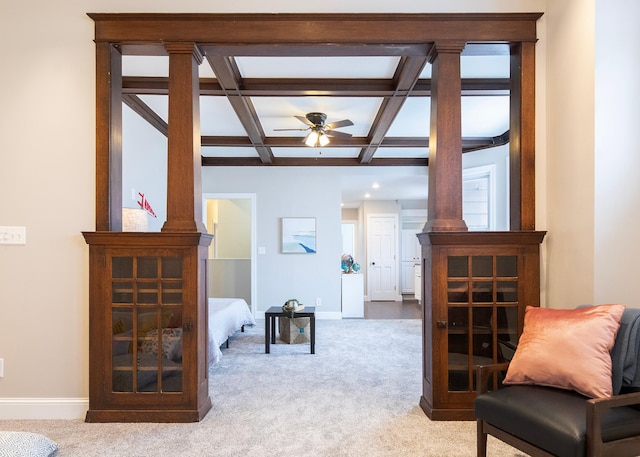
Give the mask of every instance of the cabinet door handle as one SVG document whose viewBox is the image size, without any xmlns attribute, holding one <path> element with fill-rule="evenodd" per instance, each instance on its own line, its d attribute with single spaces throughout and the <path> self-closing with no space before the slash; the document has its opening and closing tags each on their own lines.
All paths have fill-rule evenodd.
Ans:
<svg viewBox="0 0 640 457">
<path fill-rule="evenodd" d="M 440 328 L 446 328 L 447 326 L 447 321 L 445 320 L 438 320 L 437 323 L 437 327 Z"/>
</svg>

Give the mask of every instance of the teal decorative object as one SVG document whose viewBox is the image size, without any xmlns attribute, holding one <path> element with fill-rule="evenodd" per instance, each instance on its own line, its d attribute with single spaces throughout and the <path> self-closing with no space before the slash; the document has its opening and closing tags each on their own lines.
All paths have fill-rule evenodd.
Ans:
<svg viewBox="0 0 640 457">
<path fill-rule="evenodd" d="M 353 266 L 355 263 L 353 257 L 349 254 L 343 254 L 341 260 L 341 268 L 343 272 L 348 274 L 353 272 Z"/>
<path fill-rule="evenodd" d="M 352 266 L 352 270 L 355 272 L 358 272 L 360 269 L 360 264 L 356 262 L 354 262 Z"/>
</svg>

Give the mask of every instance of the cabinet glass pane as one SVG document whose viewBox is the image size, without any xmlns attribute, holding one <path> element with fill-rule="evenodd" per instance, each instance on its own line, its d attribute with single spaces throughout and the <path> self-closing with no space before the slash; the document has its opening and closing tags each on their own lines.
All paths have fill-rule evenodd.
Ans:
<svg viewBox="0 0 640 457">
<path fill-rule="evenodd" d="M 173 304 L 182 304 L 182 281 L 176 280 L 163 280 L 162 300 L 162 304 L 166 305 Z"/>
<path fill-rule="evenodd" d="M 497 306 L 497 312 L 498 330 L 497 334 L 498 348 L 498 362 L 510 361 L 513 356 L 518 339 L 518 306 Z"/>
<path fill-rule="evenodd" d="M 448 256 L 448 277 L 468 277 L 468 256 Z"/>
<path fill-rule="evenodd" d="M 448 303 L 468 303 L 469 299 L 468 286 L 468 282 L 454 281 L 449 281 L 448 286 Z"/>
<path fill-rule="evenodd" d="M 469 383 L 468 379 L 469 367 L 469 307 L 449 307 L 448 312 L 448 387 L 450 391 L 465 391 L 469 390 Z"/>
<path fill-rule="evenodd" d="M 137 278 L 158 278 L 158 261 L 157 257 L 137 257 Z"/>
<path fill-rule="evenodd" d="M 113 391 L 118 392 L 132 392 L 133 390 L 133 332 L 133 308 L 128 308 L 114 307 L 112 310 L 111 322 L 112 330 L 112 379 Z"/>
<path fill-rule="evenodd" d="M 474 364 L 485 363 L 493 363 L 493 307 L 476 307 L 472 309 L 473 319 L 473 324 L 472 328 L 473 340 L 473 346 Z"/>
<path fill-rule="evenodd" d="M 112 302 L 119 304 L 129 303 L 133 303 L 133 281 L 117 281 L 112 283 Z"/>
<path fill-rule="evenodd" d="M 517 269 L 517 256 L 496 256 L 496 275 L 500 277 L 517 277 L 518 274 Z"/>
<path fill-rule="evenodd" d="M 493 282 L 487 281 L 474 281 L 472 285 L 472 301 L 475 303 L 489 303 L 493 302 Z"/>
<path fill-rule="evenodd" d="M 497 291 L 496 302 L 518 302 L 518 295 L 517 282 L 513 281 L 497 281 Z"/>
<path fill-rule="evenodd" d="M 112 257 L 112 278 L 133 278 L 133 257 Z"/>
<path fill-rule="evenodd" d="M 137 287 L 136 302 L 139 304 L 158 304 L 158 282 L 154 281 L 148 281 L 144 282 L 138 281 L 137 283 Z"/>
<path fill-rule="evenodd" d="M 162 257 L 162 278 L 182 278 L 182 258 L 176 258 Z"/>
<path fill-rule="evenodd" d="M 493 256 L 472 256 L 472 277 L 493 277 Z"/>
</svg>

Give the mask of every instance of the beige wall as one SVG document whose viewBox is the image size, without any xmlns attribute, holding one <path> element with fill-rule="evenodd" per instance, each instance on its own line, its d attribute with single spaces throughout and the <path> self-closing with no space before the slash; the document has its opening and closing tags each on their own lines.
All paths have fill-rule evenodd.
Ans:
<svg viewBox="0 0 640 457">
<path fill-rule="evenodd" d="M 296 0 L 216 2 L 197 0 L 144 2 L 140 0 L 61 0 L 57 2 L 39 2 L 36 9 L 30 2 L 4 2 L 0 16 L 0 40 L 11 44 L 3 50 L 3 68 L 11 70 L 0 72 L 0 136 L 2 140 L 0 174 L 0 225 L 27 226 L 26 246 L 0 246 L 0 356 L 5 362 L 4 378 L 0 378 L 0 417 L 83 417 L 88 393 L 88 250 L 80 232 L 94 230 L 95 168 L 95 75 L 93 25 L 86 12 L 317 12 L 318 4 Z M 587 93 L 572 88 L 563 70 L 565 60 L 577 60 L 571 71 L 589 70 L 589 57 L 574 59 L 575 50 L 555 40 L 592 39 L 592 29 L 580 25 L 589 9 L 576 0 L 568 2 L 554 2 L 548 18 L 548 37 L 541 28 L 540 48 L 554 50 L 547 67 L 554 99 L 545 105 L 544 81 L 538 81 L 539 122 L 545 123 L 547 113 L 568 110 L 570 114 L 549 119 L 549 141 L 539 135 L 539 163 L 545 164 L 545 149 L 549 150 L 549 196 L 559 200 L 547 211 L 544 171 L 538 178 L 538 211 L 544 228 L 555 231 L 549 242 L 550 271 L 556 276 L 548 280 L 549 298 L 563 298 L 566 303 L 587 299 L 589 294 L 582 295 L 578 286 L 592 278 L 593 254 L 585 255 L 577 267 L 563 269 L 566 255 L 581 254 L 583 245 L 593 241 L 592 210 L 577 209 L 593 196 L 593 186 L 586 185 L 584 191 L 566 189 L 568 181 L 583 184 L 592 167 L 587 160 L 572 173 L 582 154 L 592 155 L 593 143 L 576 134 L 590 132 L 593 103 Z M 322 5 L 323 12 L 465 12 L 545 11 L 546 0 L 511 0 L 443 2 L 439 0 L 403 0 L 388 2 L 326 0 Z M 569 127 L 570 138 L 551 127 L 551 119 Z M 572 240 L 578 224 L 584 224 L 585 235 Z M 538 60 L 545 62 L 545 52 L 538 51 Z M 568 13 L 554 3 L 568 4 Z M 565 31 L 559 21 L 566 21 L 571 27 Z M 554 46 L 546 46 L 553 36 Z"/>
<path fill-rule="evenodd" d="M 561 308 L 570 308 L 582 303 L 593 303 L 594 265 L 594 217 L 593 196 L 594 168 L 593 164 L 594 132 L 594 1 L 569 0 L 561 2 L 549 2 L 547 15 L 546 78 L 547 109 L 546 117 L 539 125 L 546 129 L 546 204 L 538 209 L 546 207 L 546 228 L 549 232 L 546 241 L 546 289 L 545 304 L 550 307 Z M 539 186 L 545 182 L 537 176 Z"/>
</svg>

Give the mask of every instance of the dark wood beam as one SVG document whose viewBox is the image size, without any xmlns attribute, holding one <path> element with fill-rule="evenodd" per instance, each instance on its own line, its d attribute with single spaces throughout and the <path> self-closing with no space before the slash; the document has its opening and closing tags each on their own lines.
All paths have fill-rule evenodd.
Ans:
<svg viewBox="0 0 640 457">
<path fill-rule="evenodd" d="M 542 13 L 385 14 L 344 14 L 328 13 L 300 14 L 290 13 L 268 14 L 134 13 L 88 13 L 95 23 L 95 42 L 104 42 L 140 44 L 148 48 L 154 44 L 160 49 L 163 41 L 197 42 L 202 46 L 238 45 L 291 45 L 294 38 L 297 46 L 331 44 L 326 46 L 327 52 L 339 53 L 337 44 L 346 45 L 376 45 L 385 44 L 428 43 L 440 40 L 450 40 L 499 43 L 536 42 L 536 21 L 541 17 Z"/>
<path fill-rule="evenodd" d="M 202 47 L 206 55 L 231 56 L 287 57 L 296 56 L 312 57 L 341 56 L 404 56 L 413 55 L 418 56 L 425 55 L 428 51 L 429 45 L 421 43 L 387 43 L 365 44 L 349 44 L 324 43 L 317 45 L 306 45 L 284 44 L 276 46 L 269 44 L 215 45 Z"/>
<path fill-rule="evenodd" d="M 168 136 L 168 125 L 161 117 L 156 114 L 154 110 L 141 100 L 137 95 L 127 94 L 122 96 L 122 101 L 151 125 L 165 136 Z"/>
<path fill-rule="evenodd" d="M 245 96 L 298 96 L 319 95 L 347 97 L 390 97 L 395 94 L 404 95 L 390 79 L 362 79 L 298 78 L 245 78 L 238 84 L 238 90 Z M 462 95 L 509 95 L 510 83 L 509 78 L 483 78 L 471 79 L 467 78 L 462 80 Z M 138 94 L 167 95 L 168 78 L 160 77 L 129 77 L 123 77 L 123 94 Z M 200 95 L 205 96 L 225 96 L 225 91 L 217 80 L 212 78 L 200 78 Z M 431 79 L 419 79 L 407 96 L 412 97 L 418 96 L 427 97 L 431 95 Z"/>
<path fill-rule="evenodd" d="M 255 148 L 263 163 L 270 163 L 273 159 L 273 155 L 269 147 L 265 146 L 264 141 L 264 133 L 257 115 L 250 100 L 242 95 L 239 88 L 240 72 L 233 58 L 217 56 L 207 56 L 207 60 L 214 72 L 230 103 L 247 133 L 254 148 Z M 222 122 L 225 120 L 218 120 Z"/>
<path fill-rule="evenodd" d="M 268 166 L 335 166 L 339 167 L 356 166 L 428 166 L 428 159 L 424 158 L 386 158 L 374 159 L 369 163 L 364 165 L 356 158 L 342 158 L 320 157 L 298 158 L 281 158 L 275 157 Z M 202 166 L 265 166 L 258 157 L 244 157 L 240 158 L 236 157 L 202 157 Z"/>
<path fill-rule="evenodd" d="M 394 79 L 396 91 L 392 96 L 385 99 L 380 109 L 370 132 L 370 144 L 360 152 L 360 161 L 364 164 L 371 162 L 376 150 L 383 141 L 389 129 L 398 113 L 406 100 L 408 94 L 418 80 L 419 76 L 427 61 L 426 55 L 419 57 L 403 57 L 398 66 Z"/>
<path fill-rule="evenodd" d="M 492 137 L 484 137 L 462 138 L 462 151 L 466 152 L 500 146 L 509 143 L 509 132 L 505 132 L 504 134 Z M 252 142 L 248 137 L 240 136 L 202 136 L 201 143 L 203 147 L 252 147 Z M 429 137 L 386 137 L 378 147 L 381 148 L 429 148 Z M 305 147 L 303 141 L 303 137 L 265 137 L 264 144 L 271 148 L 280 148 Z M 369 144 L 368 137 L 352 137 L 348 139 L 331 139 L 330 148 L 342 148 L 365 147 Z"/>
</svg>

